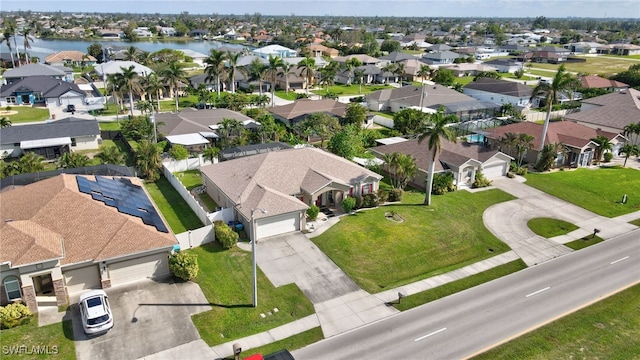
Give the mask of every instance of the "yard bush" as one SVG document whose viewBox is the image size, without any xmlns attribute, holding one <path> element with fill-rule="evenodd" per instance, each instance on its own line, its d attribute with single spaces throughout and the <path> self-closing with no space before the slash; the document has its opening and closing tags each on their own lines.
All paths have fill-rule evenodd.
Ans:
<svg viewBox="0 0 640 360">
<path fill-rule="evenodd" d="M 14 303 L 0 308 L 0 327 L 3 329 L 7 329 L 15 327 L 23 324 L 31 320 L 31 313 L 27 306 L 21 303 Z"/>
<path fill-rule="evenodd" d="M 234 230 L 222 221 L 219 220 L 214 222 L 214 231 L 216 239 L 225 249 L 230 249 L 238 242 L 239 236 Z"/>
<path fill-rule="evenodd" d="M 394 188 L 389 191 L 388 197 L 388 201 L 391 202 L 397 202 L 402 201 L 403 196 L 404 192 L 403 190 L 398 188 Z"/>
<path fill-rule="evenodd" d="M 352 197 L 347 197 L 343 200 L 342 204 L 343 208 L 346 213 L 350 213 L 355 207 L 356 203 L 356 199 Z"/>
<path fill-rule="evenodd" d="M 383 189 L 378 189 L 377 194 L 379 203 L 384 203 L 388 201 L 389 193 Z"/>
<path fill-rule="evenodd" d="M 486 178 L 481 171 L 477 171 L 475 175 L 475 179 L 472 185 L 473 188 L 479 188 L 486 187 L 491 185 L 491 181 L 487 179 Z"/>
<path fill-rule="evenodd" d="M 603 156 L 604 158 L 604 162 L 611 162 L 613 158 L 613 154 L 610 152 L 605 152 Z"/>
<path fill-rule="evenodd" d="M 441 195 L 451 191 L 455 191 L 455 187 L 453 183 L 453 173 L 438 173 L 434 175 L 434 177 L 432 190 L 432 194 Z"/>
<path fill-rule="evenodd" d="M 311 221 L 315 221 L 317 218 L 320 211 L 319 207 L 315 205 L 311 205 L 306 211 L 306 213 Z"/>
<path fill-rule="evenodd" d="M 355 196 L 355 205 L 354 209 L 359 209 L 363 207 L 364 200 L 363 197 L 358 195 L 359 196 Z"/>
<path fill-rule="evenodd" d="M 178 160 L 183 160 L 188 158 L 189 153 L 185 146 L 178 144 L 174 144 L 176 145 L 172 145 L 170 151 L 169 149 L 169 154 L 173 159 Z"/>
<path fill-rule="evenodd" d="M 363 202 L 362 207 L 365 208 L 372 208 L 378 206 L 378 198 L 376 194 L 372 193 L 368 194 L 363 195 Z"/>
<path fill-rule="evenodd" d="M 527 174 L 528 170 L 528 168 L 524 166 L 516 169 L 515 172 L 518 175 L 523 176 Z"/>
<path fill-rule="evenodd" d="M 199 270 L 199 266 L 197 260 L 197 255 L 193 253 L 182 252 L 178 252 L 171 255 L 169 259 L 169 267 L 171 272 L 174 276 L 186 281 L 189 281 L 195 278 L 198 274 Z"/>
</svg>

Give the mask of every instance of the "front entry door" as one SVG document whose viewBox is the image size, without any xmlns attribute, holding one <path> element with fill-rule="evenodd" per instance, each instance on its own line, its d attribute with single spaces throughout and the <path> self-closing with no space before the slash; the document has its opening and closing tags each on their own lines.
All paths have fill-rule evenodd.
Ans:
<svg viewBox="0 0 640 360">
<path fill-rule="evenodd" d="M 37 276 L 33 278 L 36 295 L 41 296 L 54 294 L 54 289 L 51 274 L 47 274 L 43 275 Z"/>
</svg>

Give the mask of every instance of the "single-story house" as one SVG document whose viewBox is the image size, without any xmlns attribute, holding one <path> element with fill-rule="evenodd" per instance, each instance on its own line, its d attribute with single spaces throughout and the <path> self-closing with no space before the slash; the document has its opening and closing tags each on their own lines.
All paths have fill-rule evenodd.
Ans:
<svg viewBox="0 0 640 360">
<path fill-rule="evenodd" d="M 579 78 L 582 84 L 582 88 L 589 89 L 604 89 L 610 92 L 625 90 L 629 88 L 627 84 L 614 80 L 603 78 L 597 75 L 586 75 Z"/>
<path fill-rule="evenodd" d="M 39 63 L 23 65 L 19 67 L 7 70 L 2 74 L 5 84 L 9 84 L 29 77 L 40 76 L 45 76 L 60 80 L 67 82 L 72 82 L 74 78 L 72 69 L 61 66 L 55 66 Z"/>
<path fill-rule="evenodd" d="M 507 175 L 512 157 L 497 150 L 491 149 L 479 144 L 472 144 L 464 142 L 454 143 L 443 140 L 441 152 L 435 165 L 435 173 L 449 172 L 453 174 L 454 184 L 459 188 L 473 184 L 476 173 L 481 171 L 484 176 L 489 180 Z M 378 158 L 384 160 L 385 154 L 391 154 L 395 152 L 402 153 L 413 157 L 418 168 L 418 172 L 410 184 L 421 189 L 425 189 L 431 155 L 426 142 L 419 144 L 417 139 L 401 141 L 395 141 L 387 145 L 378 146 L 368 149 Z"/>
<path fill-rule="evenodd" d="M 630 88 L 629 89 L 583 100 L 581 103 L 580 111 L 566 115 L 562 118 L 593 128 L 614 133 L 619 133 L 623 132 L 626 126 L 640 122 L 640 91 Z"/>
<path fill-rule="evenodd" d="M 0 224 L 0 302 L 4 305 L 11 302 L 22 301 L 34 312 L 38 312 L 38 306 L 54 302 L 59 306 L 70 304 L 79 293 L 89 289 L 104 289 L 148 278 L 169 277 L 168 254 L 178 243 L 138 178 L 91 176 L 62 174 L 55 177 L 0 192 L 0 213 L 3 220 Z"/>
<path fill-rule="evenodd" d="M 378 66 L 383 62 L 379 59 L 365 54 L 351 54 L 353 55 L 342 56 L 338 56 L 333 59 L 335 61 L 339 63 L 343 64 L 352 59 L 353 58 L 357 59 L 363 65 L 374 65 Z"/>
<path fill-rule="evenodd" d="M 340 52 L 336 49 L 324 46 L 325 45 L 317 44 L 309 44 L 305 49 L 310 52 L 311 56 L 314 57 L 321 57 L 326 56 L 330 58 L 334 58 L 338 56 Z"/>
<path fill-rule="evenodd" d="M 597 51 L 598 54 L 610 54 L 626 56 L 633 55 L 640 55 L 640 46 L 633 44 L 607 44 L 609 45 L 604 45 L 598 48 Z"/>
<path fill-rule="evenodd" d="M 94 70 L 102 79 L 106 79 L 107 75 L 118 73 L 122 73 L 123 69 L 128 69 L 132 66 L 134 66 L 134 70 L 138 75 L 142 76 L 153 73 L 153 70 L 148 67 L 133 61 L 116 60 L 112 60 L 107 62 L 99 64 L 95 66 Z"/>
<path fill-rule="evenodd" d="M 97 63 L 97 59 L 92 56 L 79 51 L 61 51 L 56 53 L 48 55 L 45 59 L 45 63 L 50 65 L 59 66 L 64 66 L 68 65 L 73 66 L 93 66 Z"/>
<path fill-rule="evenodd" d="M 503 73 L 513 73 L 518 70 L 523 68 L 523 63 L 516 61 L 512 59 L 496 59 L 483 62 L 484 65 L 490 66 L 497 69 L 498 72 Z"/>
<path fill-rule="evenodd" d="M 313 204 L 320 207 L 337 208 L 341 207 L 342 201 L 346 196 L 358 196 L 376 192 L 382 176 L 343 158 L 316 148 L 303 147 L 269 152 L 235 159 L 201 167 L 203 181 L 208 195 L 219 205 L 225 208 L 234 208 L 240 222 L 252 233 L 252 215 L 256 225 L 255 232 L 257 239 L 306 229 L 305 212 Z"/>
<path fill-rule="evenodd" d="M 220 161 L 224 161 L 231 160 L 243 157 L 275 151 L 292 148 L 291 146 L 285 143 L 279 142 L 272 142 L 268 143 L 254 144 L 243 146 L 239 146 L 226 149 L 222 150 L 219 155 Z"/>
<path fill-rule="evenodd" d="M 55 108 L 72 104 L 78 106 L 83 104 L 88 94 L 77 85 L 77 84 L 60 80 L 47 76 L 31 76 L 13 82 L 0 87 L 0 106 L 27 105 L 37 105 L 51 107 Z"/>
<path fill-rule="evenodd" d="M 205 66 L 204 61 L 208 56 L 208 55 L 192 50 L 188 49 L 177 49 L 177 51 L 181 51 L 184 55 L 192 59 L 194 63 L 198 64 L 201 68 Z"/>
<path fill-rule="evenodd" d="M 618 133 L 608 132 L 592 128 L 569 121 L 560 121 L 558 122 L 550 122 L 545 139 L 545 144 L 563 144 L 567 153 L 559 153 L 556 163 L 557 167 L 567 166 L 574 167 L 585 167 L 591 164 L 597 144 L 590 139 L 605 135 L 613 145 L 613 153 L 616 157 L 626 139 Z M 536 164 L 540 151 L 540 139 L 544 125 L 532 122 L 521 122 L 484 130 L 483 132 L 489 146 L 499 149 L 517 158 L 514 150 L 502 145 L 500 140 L 508 133 L 519 134 L 527 134 L 533 136 L 533 148 L 524 155 L 525 163 Z"/>
<path fill-rule="evenodd" d="M 455 60 L 459 58 L 465 57 L 449 50 L 444 51 L 436 52 L 432 52 L 426 53 L 422 55 L 423 61 L 429 64 L 437 65 L 448 64 L 452 64 Z"/>
<path fill-rule="evenodd" d="M 306 99 L 299 99 L 290 104 L 268 108 L 267 109 L 274 117 L 276 119 L 288 126 L 293 126 L 302 121 L 314 113 L 326 113 L 336 117 L 340 120 L 345 116 L 347 104 L 342 103 L 331 99 L 322 99 L 318 100 Z"/>
<path fill-rule="evenodd" d="M 538 107 L 538 99 L 534 98 L 533 105 L 530 100 L 533 94 L 533 88 L 517 82 L 509 81 L 485 77 L 482 77 L 464 86 L 463 93 L 481 101 L 489 101 L 501 105 L 509 103 L 517 107 L 525 107 L 529 106 Z"/>
<path fill-rule="evenodd" d="M 274 45 L 270 45 L 260 48 L 258 48 L 252 51 L 252 54 L 264 58 L 269 58 L 269 56 L 276 57 L 284 58 L 293 57 L 298 57 L 298 51 L 279 45 L 275 44 Z"/>
<path fill-rule="evenodd" d="M 91 150 L 98 149 L 102 141 L 101 134 L 98 123 L 95 119 L 82 119 L 71 117 L 47 123 L 40 123 L 6 127 L 0 129 L 0 158 L 10 157 L 15 158 L 19 157 L 26 152 L 34 152 L 46 159 L 53 160 L 68 152 L 80 150 Z"/>
<path fill-rule="evenodd" d="M 497 72 L 497 68 L 481 63 L 462 63 L 458 64 L 443 65 L 439 67 L 453 71 L 454 75 L 458 77 L 467 76 L 474 76 L 480 72 Z"/>
</svg>

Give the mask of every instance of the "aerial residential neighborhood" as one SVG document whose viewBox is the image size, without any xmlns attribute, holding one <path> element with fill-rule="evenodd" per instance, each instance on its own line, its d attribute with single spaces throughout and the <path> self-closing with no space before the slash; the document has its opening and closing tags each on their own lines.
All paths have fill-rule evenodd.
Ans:
<svg viewBox="0 0 640 360">
<path fill-rule="evenodd" d="M 108 10 L 38 2 L 21 5 L 11 0 L 0 9 L 0 341 L 4 359 L 51 355 L 66 359 L 353 359 L 636 358 L 640 347 L 640 271 L 640 23 L 637 10 L 603 17 L 595 2 L 574 10 L 559 0 L 551 7 L 519 3 L 530 15 L 509 13 L 511 2 L 490 16 L 482 3 L 428 11 L 417 2 L 393 1 L 387 13 L 351 0 L 329 1 L 323 11 L 309 2 L 266 1 L 251 9 L 244 3 L 202 1 L 199 9 L 164 2 L 157 10 L 144 1 L 135 10 L 118 1 Z"/>
</svg>

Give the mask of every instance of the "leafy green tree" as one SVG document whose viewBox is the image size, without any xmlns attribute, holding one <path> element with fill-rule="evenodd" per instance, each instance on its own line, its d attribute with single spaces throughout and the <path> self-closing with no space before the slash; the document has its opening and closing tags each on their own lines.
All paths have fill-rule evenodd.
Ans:
<svg viewBox="0 0 640 360">
<path fill-rule="evenodd" d="M 214 222 L 214 231 L 216 240 L 224 247 L 222 248 L 228 249 L 232 248 L 237 243 L 239 236 L 237 232 L 236 232 L 230 227 L 222 221 L 219 220 Z"/>
<path fill-rule="evenodd" d="M 356 205 L 356 200 L 354 197 L 348 196 L 347 197 L 343 199 L 342 204 L 343 208 L 346 213 L 351 213 L 355 207 Z"/>
<path fill-rule="evenodd" d="M 445 86 L 451 86 L 454 84 L 455 80 L 455 76 L 452 70 L 440 68 L 436 72 L 434 78 L 433 76 L 433 81 L 438 84 Z"/>
<path fill-rule="evenodd" d="M 425 199 L 424 204 L 428 206 L 431 205 L 431 193 L 433 185 L 433 178 L 435 171 L 435 164 L 438 159 L 441 149 L 443 140 L 455 143 L 456 139 L 455 134 L 448 125 L 459 121 L 455 115 L 444 115 L 444 107 L 440 107 L 440 109 L 435 113 L 429 115 L 429 119 L 424 129 L 417 139 L 419 144 L 426 140 L 427 142 L 429 153 L 429 167 Z"/>
<path fill-rule="evenodd" d="M 125 155 L 115 146 L 105 146 L 101 146 L 102 151 L 96 155 L 104 164 L 123 165 L 125 164 Z"/>
<path fill-rule="evenodd" d="M 160 169 L 162 168 L 161 151 L 157 144 L 155 144 L 148 140 L 142 140 L 138 142 L 138 147 L 135 151 L 136 159 L 136 165 L 140 173 L 141 177 L 146 179 L 147 181 L 154 182 L 160 178 Z"/>
<path fill-rule="evenodd" d="M 15 175 L 20 173 L 20 169 L 19 164 L 17 161 L 6 162 L 2 159 L 0 159 L 0 179 Z"/>
<path fill-rule="evenodd" d="M 472 188 L 481 188 L 486 187 L 491 185 L 491 181 L 487 179 L 481 171 L 477 171 L 475 175 L 474 181 L 472 184 Z"/>
<path fill-rule="evenodd" d="M 401 45 L 399 41 L 393 40 L 385 40 L 381 43 L 380 48 L 380 50 L 386 52 L 390 53 L 396 51 L 400 51 L 401 47 Z"/>
<path fill-rule="evenodd" d="M 33 152 L 25 152 L 22 156 L 18 162 L 19 173 L 32 173 L 39 172 L 44 170 L 43 157 Z"/>
<path fill-rule="evenodd" d="M 362 63 L 355 57 L 353 57 L 349 59 L 344 63 L 343 68 L 348 71 L 349 75 L 348 79 L 347 84 L 354 83 L 356 82 L 354 78 L 354 72 L 356 68 L 362 65 Z"/>
<path fill-rule="evenodd" d="M 101 44 L 97 42 L 93 42 L 87 49 L 88 56 L 89 55 L 95 58 L 96 58 L 99 63 L 102 63 L 104 59 L 103 56 L 103 48 Z"/>
<path fill-rule="evenodd" d="M 309 118 L 313 125 L 313 130 L 318 137 L 322 140 L 320 146 L 323 147 L 325 140 L 332 137 L 336 133 L 341 129 L 341 127 L 337 118 L 328 114 L 324 113 L 312 113 Z"/>
<path fill-rule="evenodd" d="M 455 191 L 455 186 L 453 182 L 453 174 L 449 172 L 444 173 L 438 173 L 434 174 L 434 180 L 433 185 L 432 194 L 437 195 L 442 195 L 448 192 Z"/>
<path fill-rule="evenodd" d="M 183 160 L 188 158 L 189 154 L 189 153 L 185 146 L 178 144 L 174 144 L 169 151 L 169 155 L 174 159 L 177 160 Z"/>
<path fill-rule="evenodd" d="M 353 124 L 358 126 L 362 126 L 362 125 L 366 120 L 367 109 L 358 103 L 349 103 L 346 108 L 345 115 L 343 122 L 344 125 Z"/>
<path fill-rule="evenodd" d="M 339 156 L 350 160 L 358 154 L 363 152 L 364 149 L 357 125 L 346 125 L 343 129 L 332 136 L 328 143 L 327 149 L 331 152 Z"/>
<path fill-rule="evenodd" d="M 185 281 L 189 281 L 195 279 L 199 272 L 199 266 L 197 260 L 197 254 L 189 252 L 184 252 L 180 251 L 176 253 L 169 256 L 169 268 L 172 274 L 177 277 Z"/>
<path fill-rule="evenodd" d="M 405 108 L 395 113 L 393 117 L 394 125 L 394 129 L 406 135 L 415 135 L 421 132 L 427 119 L 427 114 L 416 109 Z"/>
<path fill-rule="evenodd" d="M 91 161 L 86 155 L 74 152 L 65 152 L 58 160 L 58 168 L 76 168 L 85 167 L 89 165 Z"/>
<path fill-rule="evenodd" d="M 129 140 L 137 141 L 142 140 L 150 140 L 153 138 L 154 132 L 153 124 L 151 122 L 148 117 L 140 116 L 142 117 L 134 117 L 130 119 L 125 119 L 120 122 L 121 128 L 121 133 Z"/>
<path fill-rule="evenodd" d="M 319 207 L 314 204 L 312 204 L 306 211 L 307 216 L 308 216 L 310 221 L 314 221 L 316 220 L 318 216 L 320 211 Z"/>
<path fill-rule="evenodd" d="M 580 82 L 570 74 L 566 72 L 566 68 L 564 64 L 562 64 L 556 73 L 551 83 L 542 82 L 537 85 L 534 89 L 530 100 L 533 101 L 536 97 L 541 96 L 543 97 L 547 110 L 540 142 L 540 148 L 543 149 L 545 145 L 546 137 L 553 104 L 557 102 L 559 96 L 562 92 L 571 91 L 580 86 Z"/>
</svg>

